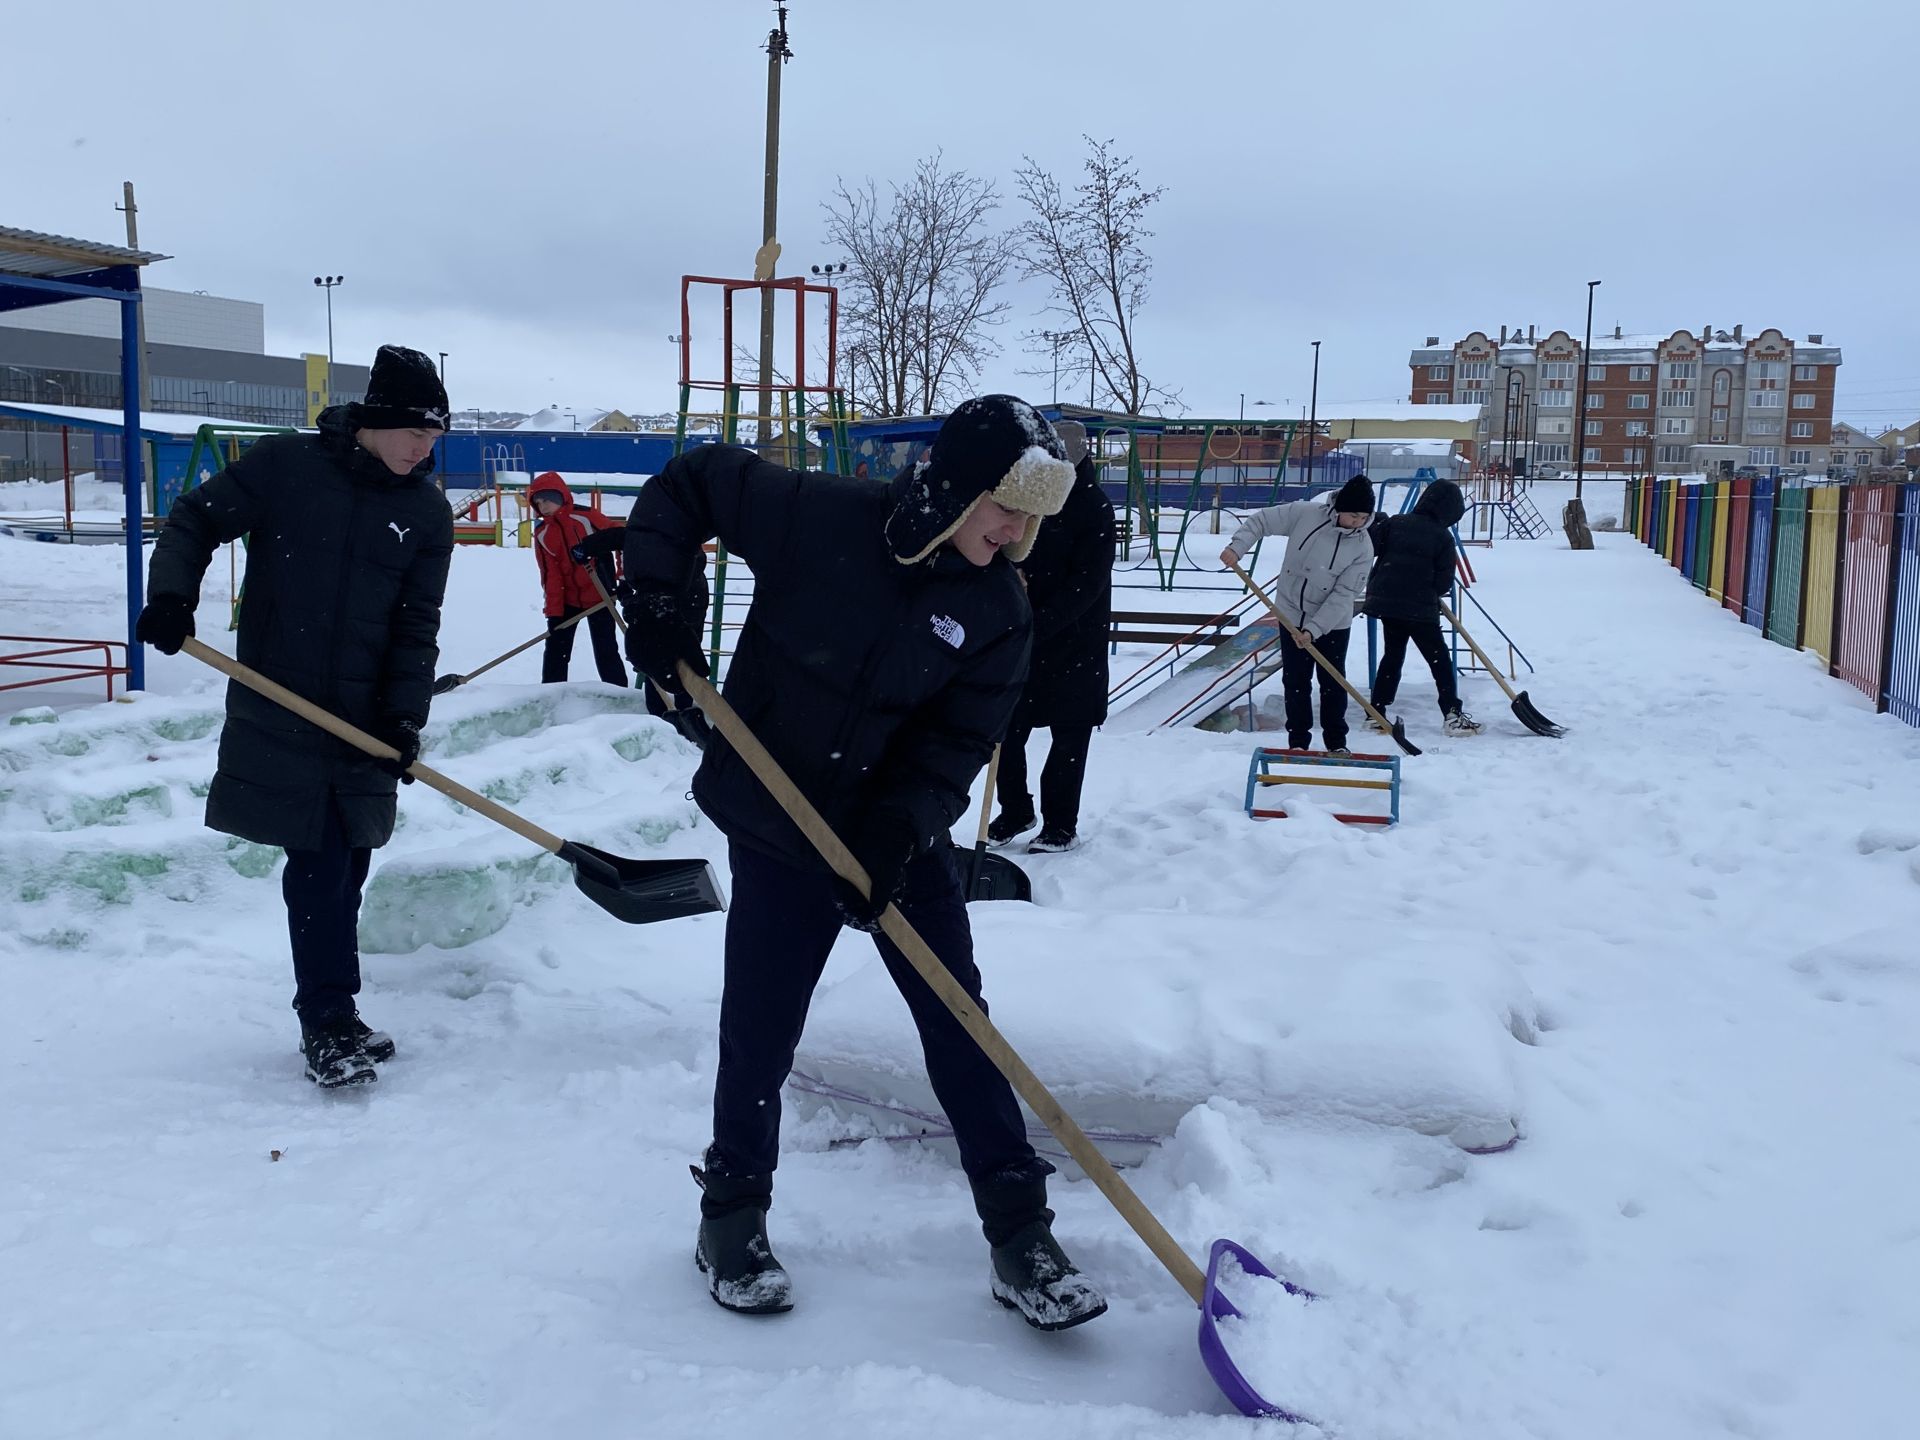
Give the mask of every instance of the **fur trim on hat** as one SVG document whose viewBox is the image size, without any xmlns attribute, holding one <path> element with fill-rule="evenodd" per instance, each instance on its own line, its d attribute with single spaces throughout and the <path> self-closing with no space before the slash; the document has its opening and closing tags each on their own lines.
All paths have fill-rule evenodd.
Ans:
<svg viewBox="0 0 1920 1440">
<path fill-rule="evenodd" d="M 907 557 L 896 556 L 900 564 L 918 564 L 955 534 L 983 498 L 991 498 L 1006 509 L 1025 512 L 1030 517 L 1019 540 L 1003 548 L 1014 564 L 1024 561 L 1032 550 L 1042 518 L 1058 514 L 1065 504 L 1075 480 L 1074 467 L 1035 444 L 1027 448 L 1000 482 L 991 490 L 969 502 L 950 525 L 933 537 L 919 552 Z"/>
</svg>

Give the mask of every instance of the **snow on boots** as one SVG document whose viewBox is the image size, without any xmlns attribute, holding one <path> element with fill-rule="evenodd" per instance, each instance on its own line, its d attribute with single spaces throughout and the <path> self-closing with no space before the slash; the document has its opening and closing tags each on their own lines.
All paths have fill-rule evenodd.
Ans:
<svg viewBox="0 0 1920 1440">
<path fill-rule="evenodd" d="M 1446 734 L 1454 736 L 1467 736 L 1481 733 L 1484 728 L 1461 709 L 1456 709 L 1445 714 L 1444 727 Z"/>
<path fill-rule="evenodd" d="M 373 1083 L 377 1078 L 374 1061 L 356 1028 L 357 1017 L 321 1021 L 310 1027 L 302 1025 L 302 1050 L 307 1078 L 322 1088 L 329 1089 Z"/>
<path fill-rule="evenodd" d="M 1019 1313 L 1030 1326 L 1047 1331 L 1067 1329 L 1106 1313 L 1107 1302 L 1090 1280 L 1075 1268 L 1050 1231 L 1053 1212 L 1046 1207 L 1045 1175 L 1037 1177 L 996 1176 L 972 1182 L 975 1200 L 991 1250 L 990 1292 L 998 1303 Z"/>
<path fill-rule="evenodd" d="M 764 1221 L 771 1202 L 771 1175 L 733 1176 L 713 1171 L 710 1152 L 707 1170 L 689 1167 L 702 1192 L 701 1219 L 695 1257 L 699 1269 L 706 1275 L 711 1296 L 721 1307 L 743 1314 L 772 1314 L 793 1309 L 790 1277 L 772 1253 Z"/>
</svg>

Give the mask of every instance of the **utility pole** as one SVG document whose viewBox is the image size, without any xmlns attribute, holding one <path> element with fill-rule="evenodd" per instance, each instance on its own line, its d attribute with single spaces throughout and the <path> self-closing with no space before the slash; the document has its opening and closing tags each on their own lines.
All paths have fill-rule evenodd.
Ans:
<svg viewBox="0 0 1920 1440">
<path fill-rule="evenodd" d="M 771 281 L 780 251 L 777 235 L 780 88 L 782 65 L 791 58 L 787 30 L 788 7 L 783 3 L 776 6 L 778 23 L 767 39 L 768 67 L 766 118 L 763 241 L 756 255 L 755 280 Z M 763 454 L 773 441 L 772 398 L 775 292 L 768 287 L 761 292 L 760 351 L 759 357 L 760 443 Z"/>
<path fill-rule="evenodd" d="M 145 308 L 143 303 L 136 307 L 136 339 L 140 363 L 138 369 L 140 410 L 144 413 L 149 409 L 150 384 L 145 327 Z M 123 204 L 114 208 L 124 213 L 128 249 L 138 251 L 137 216 L 138 208 L 135 200 L 133 182 L 126 180 L 123 184 Z"/>
</svg>

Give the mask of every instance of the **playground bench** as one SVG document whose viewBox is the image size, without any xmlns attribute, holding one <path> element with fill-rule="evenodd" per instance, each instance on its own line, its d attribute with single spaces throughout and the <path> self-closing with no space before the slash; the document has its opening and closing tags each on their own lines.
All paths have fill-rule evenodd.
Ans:
<svg viewBox="0 0 1920 1440">
<path fill-rule="evenodd" d="M 1111 616 L 1110 643 L 1140 643 L 1164 646 L 1178 644 L 1219 645 L 1228 638 L 1227 632 L 1240 626 L 1239 617 L 1228 613 L 1205 614 L 1172 612 L 1112 611 Z"/>
</svg>

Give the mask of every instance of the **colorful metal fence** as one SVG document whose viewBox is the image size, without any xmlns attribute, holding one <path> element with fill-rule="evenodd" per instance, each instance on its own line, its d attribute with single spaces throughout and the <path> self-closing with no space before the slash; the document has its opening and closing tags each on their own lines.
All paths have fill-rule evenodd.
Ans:
<svg viewBox="0 0 1920 1440">
<path fill-rule="evenodd" d="M 1765 633 L 1768 639 L 1792 648 L 1799 646 L 1806 544 L 1807 491 L 1802 486 L 1786 486 L 1781 489 L 1775 507 L 1772 575 Z"/>
<path fill-rule="evenodd" d="M 1911 725 L 1920 726 L 1920 484 L 1904 485 L 1895 562 L 1897 571 L 1890 627 L 1887 667 L 1880 703 L 1891 713 Z"/>
<path fill-rule="evenodd" d="M 1668 478 L 1629 482 L 1626 505 L 1630 529 L 1694 584 L 1775 642 L 1818 655 L 1829 671 L 1905 722 L 1920 727 L 1920 484 L 1811 485 L 1762 478 L 1683 484 Z"/>
</svg>

